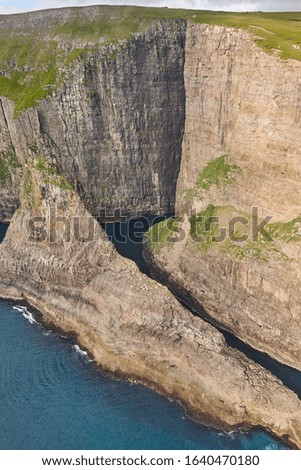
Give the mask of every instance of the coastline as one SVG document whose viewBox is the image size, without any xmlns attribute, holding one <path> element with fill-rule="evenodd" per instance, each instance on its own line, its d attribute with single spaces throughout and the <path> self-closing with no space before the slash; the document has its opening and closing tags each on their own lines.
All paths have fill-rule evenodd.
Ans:
<svg viewBox="0 0 301 470">
<path fill-rule="evenodd" d="M 232 426 L 225 426 L 225 423 L 217 416 L 213 416 L 194 408 L 182 397 L 175 395 L 171 395 L 163 386 L 144 377 L 136 375 L 130 375 L 125 373 L 120 370 L 112 370 L 99 362 L 95 356 L 93 349 L 89 348 L 87 344 L 83 343 L 80 338 L 80 334 L 74 330 L 68 331 L 43 314 L 42 311 L 35 306 L 26 297 L 3 297 L 3 293 L 0 289 L 0 300 L 6 301 L 13 306 L 19 306 L 26 307 L 34 316 L 38 323 L 44 328 L 50 328 L 51 332 L 74 345 L 78 345 L 81 350 L 86 352 L 96 368 L 100 371 L 106 373 L 112 378 L 131 382 L 141 385 L 150 389 L 169 400 L 178 404 L 183 410 L 187 418 L 199 424 L 227 434 L 234 432 L 247 432 L 259 430 L 264 430 L 269 432 L 276 439 L 289 447 L 294 451 L 300 448 L 286 436 L 280 436 L 271 430 L 261 426 L 253 426 L 247 423 L 242 423 Z"/>
<path fill-rule="evenodd" d="M 212 326 L 217 329 L 223 334 L 228 334 L 242 343 L 260 353 L 264 354 L 274 361 L 299 373 L 301 373 L 301 369 L 293 363 L 285 360 L 271 351 L 269 351 L 260 344 L 255 341 L 251 341 L 247 342 L 243 335 L 238 332 L 233 331 L 228 325 L 221 320 L 218 320 L 217 316 L 211 315 L 205 309 L 198 298 L 191 293 L 183 283 L 181 285 L 181 279 L 177 277 L 176 270 L 174 270 L 172 274 L 166 270 L 165 256 L 164 249 L 162 258 L 158 255 L 153 253 L 146 245 L 144 245 L 142 254 L 145 262 L 153 279 L 154 279 L 166 286 L 169 290 L 181 304 L 195 316 L 201 318 Z"/>
<path fill-rule="evenodd" d="M 2 174 L 0 218 L 13 218 L 0 250 L 0 299 L 22 307 L 23 316 L 52 330 L 54 334 L 86 351 L 96 367 L 110 376 L 140 384 L 179 404 L 191 420 L 226 433 L 263 429 L 293 449 L 301 449 L 301 383 L 299 374 L 282 370 L 282 365 L 301 373 L 301 361 L 299 288 L 301 280 L 301 222 L 298 192 L 300 172 L 299 94 L 300 68 L 298 45 L 298 27 L 287 16 L 282 27 L 274 17 L 265 30 L 254 17 L 251 24 L 224 17 L 199 14 L 180 19 L 167 11 L 155 21 L 139 13 L 139 22 L 124 21 L 119 9 L 90 8 L 79 10 L 67 9 L 8 18 L 0 28 L 4 39 L 10 31 L 10 50 L 2 56 L 4 74 L 0 114 Z M 145 251 L 147 271 L 153 271 L 153 278 L 145 276 L 134 263 L 120 256 L 94 218 L 97 213 L 104 222 L 106 213 L 136 215 L 140 212 L 179 215 L 179 231 L 197 235 L 197 226 L 207 214 L 219 218 L 231 238 L 214 247 L 205 235 L 196 247 L 186 237 L 178 245 L 163 242 L 167 230 L 163 223 L 155 239 L 161 243 L 161 251 Z M 230 219 L 251 222 L 256 208 L 257 235 L 239 245 L 235 242 L 244 237 L 244 229 L 230 231 Z M 272 244 L 259 234 L 265 217 L 273 222 L 266 227 L 274 239 Z M 251 347 L 274 360 L 273 364 L 249 352 Z M 22 36 L 37 32 L 36 48 Z M 102 22 L 105 14 L 105 28 L 90 28 L 92 19 Z M 279 38 L 279 58 L 270 53 Z M 245 348 L 228 339 L 232 334 Z M 71 24 L 76 16 L 81 27 Z"/>
<path fill-rule="evenodd" d="M 21 210 L 14 215 L 5 238 L 0 247 L 0 297 L 7 299 L 24 300 L 42 313 L 45 322 L 52 324 L 76 338 L 76 342 L 82 346 L 102 369 L 123 377 L 137 381 L 180 403 L 194 419 L 220 430 L 263 428 L 294 446 L 301 447 L 301 402 L 293 391 L 287 388 L 277 377 L 236 349 L 228 346 L 223 335 L 215 328 L 183 307 L 167 288 L 142 273 L 134 262 L 119 255 L 99 225 L 94 221 L 94 240 L 83 243 L 72 233 L 69 241 L 65 240 L 63 227 L 57 228 L 57 242 L 33 240 L 29 230 L 31 218 L 38 217 L 48 221 L 51 213 L 54 209 L 57 215 L 71 220 L 75 217 L 81 217 L 81 234 L 84 240 L 89 239 L 91 217 L 74 191 L 58 187 L 55 175 L 45 182 L 36 162 L 32 161 L 30 165 L 31 191 L 29 195 L 23 186 L 21 193 Z"/>
</svg>

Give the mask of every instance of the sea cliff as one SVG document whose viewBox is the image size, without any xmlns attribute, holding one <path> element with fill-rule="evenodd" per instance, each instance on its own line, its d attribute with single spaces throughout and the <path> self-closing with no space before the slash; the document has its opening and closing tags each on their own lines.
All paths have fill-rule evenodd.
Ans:
<svg viewBox="0 0 301 470">
<path fill-rule="evenodd" d="M 115 250 L 98 224 L 85 209 L 78 196 L 63 178 L 43 160 L 34 160 L 27 163 L 21 191 L 21 206 L 13 217 L 5 239 L 0 248 L 0 296 L 4 298 L 25 299 L 42 313 L 45 320 L 77 336 L 80 344 L 90 351 L 95 361 L 106 370 L 134 379 L 151 386 L 163 394 L 181 402 L 194 418 L 221 429 L 247 429 L 258 426 L 263 427 L 293 446 L 301 447 L 301 403 L 296 395 L 282 384 L 275 376 L 239 352 L 227 346 L 221 333 L 204 321 L 191 315 L 173 296 L 165 287 L 141 273 L 134 263 L 121 257 Z M 53 226 L 53 213 L 57 219 Z"/>
<path fill-rule="evenodd" d="M 301 140 L 300 132 L 301 76 L 300 62 L 292 61 L 284 62 L 269 56 L 257 47 L 246 32 L 217 26 L 193 25 L 187 28 L 185 74 L 186 106 L 186 119 L 180 175 L 178 180 L 176 213 L 185 220 L 178 229 L 186 234 L 180 242 L 163 243 L 152 249 L 146 243 L 145 256 L 154 274 L 164 282 L 175 292 L 182 293 L 188 304 L 201 313 L 204 309 L 211 319 L 233 333 L 247 343 L 282 362 L 300 370 L 301 347 L 300 334 L 301 305 L 299 296 L 301 276 L 300 265 L 301 232 L 299 179 L 301 174 L 299 151 Z M 220 239 L 218 233 L 224 233 Z"/>
<path fill-rule="evenodd" d="M 300 61 L 300 52 L 296 43 L 300 24 L 292 24 L 290 17 L 242 16 L 166 10 L 96 7 L 84 9 L 66 9 L 0 18 L 0 182 L 0 220 L 12 220 L 0 253 L 0 297 L 26 300 L 40 310 L 45 319 L 68 332 L 73 332 L 102 368 L 140 381 L 181 402 L 195 418 L 222 429 L 263 427 L 294 446 L 301 448 L 301 404 L 298 397 L 269 372 L 233 348 L 228 347 L 221 332 L 183 307 L 173 293 L 195 312 L 284 363 L 301 370 L 300 357 L 300 191 Z M 146 237 L 144 256 L 156 280 L 143 275 L 134 263 L 118 255 L 93 216 L 111 220 L 125 215 L 162 214 L 175 211 L 177 218 L 153 228 Z M 214 241 L 221 228 L 225 236 Z M 289 21 L 291 36 L 285 32 Z"/>
</svg>

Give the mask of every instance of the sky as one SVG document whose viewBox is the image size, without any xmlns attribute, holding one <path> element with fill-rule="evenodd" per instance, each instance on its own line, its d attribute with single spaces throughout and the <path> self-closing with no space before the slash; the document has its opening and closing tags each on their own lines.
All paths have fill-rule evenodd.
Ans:
<svg viewBox="0 0 301 470">
<path fill-rule="evenodd" d="M 205 9 L 231 11 L 301 11 L 301 0 L 211 0 L 122 0 L 46 0 L 0 0 L 0 14 L 16 13 L 24 11 L 71 6 L 79 6 L 103 4 L 120 5 L 159 6 L 166 6 L 176 8 Z"/>
</svg>

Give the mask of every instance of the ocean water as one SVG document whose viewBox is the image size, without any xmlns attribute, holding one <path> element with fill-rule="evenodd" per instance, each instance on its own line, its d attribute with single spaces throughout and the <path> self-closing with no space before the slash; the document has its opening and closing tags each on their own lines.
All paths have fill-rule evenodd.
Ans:
<svg viewBox="0 0 301 470">
<path fill-rule="evenodd" d="M 118 380 L 96 368 L 88 356 L 69 340 L 49 331 L 39 323 L 25 306 L 18 306 L 6 301 L 0 301 L 0 449 L 137 449 L 284 449 L 284 445 L 262 430 L 245 433 L 224 434 L 200 425 L 186 418 L 180 406 L 144 387 L 124 381 Z M 0 225 L 0 236 L 4 234 L 4 227 Z"/>
<path fill-rule="evenodd" d="M 149 274 L 149 271 L 142 256 L 143 240 L 143 236 L 147 230 L 148 231 L 151 226 L 173 215 L 171 214 L 164 216 L 144 216 L 138 219 L 131 219 L 125 222 L 106 223 L 103 227 L 110 240 L 111 240 L 117 250 L 121 255 L 134 261 L 142 272 Z"/>
<path fill-rule="evenodd" d="M 5 236 L 6 232 L 8 228 L 8 225 L 6 224 L 0 224 L 0 243 L 1 243 Z"/>
<path fill-rule="evenodd" d="M 106 232 L 120 254 L 136 262 L 141 271 L 149 275 L 149 271 L 142 257 L 142 244 L 143 234 L 150 226 L 164 219 L 164 217 L 146 216 L 139 219 L 133 219 L 128 222 L 120 223 L 109 223 L 104 226 Z M 223 331 L 226 341 L 230 346 L 239 350 L 245 354 L 253 360 L 269 370 L 279 378 L 287 386 L 293 390 L 301 398 L 301 373 L 283 365 L 271 359 L 268 355 L 255 350 L 241 341 L 229 332 Z M 190 309 L 187 305 L 186 308 Z"/>
</svg>

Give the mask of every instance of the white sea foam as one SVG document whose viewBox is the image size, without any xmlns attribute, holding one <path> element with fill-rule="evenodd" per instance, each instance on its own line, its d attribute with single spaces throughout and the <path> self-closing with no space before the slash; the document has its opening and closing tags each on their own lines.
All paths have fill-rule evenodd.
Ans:
<svg viewBox="0 0 301 470">
<path fill-rule="evenodd" d="M 44 334 L 43 335 L 48 337 L 49 336 L 52 334 L 52 331 L 46 331 L 42 333 Z"/>
<path fill-rule="evenodd" d="M 77 345 L 75 344 L 73 347 L 74 351 L 75 349 L 76 354 L 86 359 L 88 363 L 89 362 L 92 362 L 92 359 L 90 359 L 87 352 L 83 350 Z"/>
<path fill-rule="evenodd" d="M 14 306 L 13 309 L 18 311 L 32 324 L 37 324 L 37 321 L 34 319 L 33 314 L 29 311 L 28 311 L 27 307 L 21 306 Z"/>
</svg>

